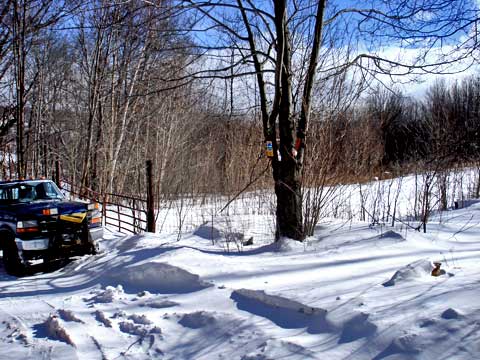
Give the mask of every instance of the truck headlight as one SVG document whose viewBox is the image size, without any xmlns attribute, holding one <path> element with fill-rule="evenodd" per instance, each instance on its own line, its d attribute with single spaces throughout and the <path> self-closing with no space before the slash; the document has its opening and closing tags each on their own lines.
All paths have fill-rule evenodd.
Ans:
<svg viewBox="0 0 480 360">
<path fill-rule="evenodd" d="M 39 231 L 38 222 L 35 220 L 28 220 L 26 221 L 18 221 L 17 224 L 17 233 L 28 233 L 37 232 Z"/>
<path fill-rule="evenodd" d="M 98 211 L 99 207 L 99 204 L 97 203 L 89 203 L 87 209 L 89 210 L 93 210 L 97 209 Z"/>
</svg>

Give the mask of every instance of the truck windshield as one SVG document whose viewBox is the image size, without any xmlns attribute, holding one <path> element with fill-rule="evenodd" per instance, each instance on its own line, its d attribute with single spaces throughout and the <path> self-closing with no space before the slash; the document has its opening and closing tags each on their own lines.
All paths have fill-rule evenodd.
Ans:
<svg viewBox="0 0 480 360">
<path fill-rule="evenodd" d="M 5 204 L 29 202 L 37 200 L 42 200 L 63 199 L 63 196 L 56 186 L 50 182 L 21 182 L 23 183 L 5 184 L 0 185 L 0 202 Z"/>
</svg>

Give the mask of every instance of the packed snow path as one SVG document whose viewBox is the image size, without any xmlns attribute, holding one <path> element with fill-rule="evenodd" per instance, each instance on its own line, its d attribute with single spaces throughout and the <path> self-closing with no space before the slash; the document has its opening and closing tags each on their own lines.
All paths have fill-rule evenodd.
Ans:
<svg viewBox="0 0 480 360">
<path fill-rule="evenodd" d="M 443 215 L 441 224 L 432 223 L 428 234 L 389 228 L 370 228 L 364 224 L 342 224 L 334 222 L 320 226 L 315 237 L 304 244 L 284 240 L 275 244 L 267 244 L 256 238 L 256 245 L 241 252 L 225 252 L 223 246 L 215 245 L 198 231 L 177 242 L 175 236 L 157 235 L 127 236 L 112 233 L 102 242 L 103 254 L 79 258 L 59 270 L 18 278 L 9 276 L 0 268 L 0 359 L 239 359 L 243 360 L 312 359 L 480 359 L 480 204 L 474 204 L 470 207 Z M 436 278 L 430 275 L 433 261 L 441 261 L 445 274 Z"/>
</svg>

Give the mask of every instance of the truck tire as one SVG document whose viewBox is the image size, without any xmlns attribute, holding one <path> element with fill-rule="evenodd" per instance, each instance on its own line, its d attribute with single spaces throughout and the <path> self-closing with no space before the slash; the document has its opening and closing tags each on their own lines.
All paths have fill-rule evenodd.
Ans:
<svg viewBox="0 0 480 360">
<path fill-rule="evenodd" d="M 25 265 L 19 255 L 17 247 L 15 243 L 12 239 L 4 239 L 3 254 L 3 261 L 6 272 L 10 275 L 17 276 L 21 276 L 25 275 L 25 269 L 26 271 Z"/>
<path fill-rule="evenodd" d="M 82 230 L 82 240 L 83 254 L 88 255 L 96 255 L 98 252 L 96 247 L 93 241 L 89 231 L 88 224 L 85 220 L 82 225 L 83 229 Z"/>
<path fill-rule="evenodd" d="M 44 254 L 42 258 L 44 266 L 45 265 L 47 265 L 52 262 L 54 258 L 49 254 Z"/>
</svg>

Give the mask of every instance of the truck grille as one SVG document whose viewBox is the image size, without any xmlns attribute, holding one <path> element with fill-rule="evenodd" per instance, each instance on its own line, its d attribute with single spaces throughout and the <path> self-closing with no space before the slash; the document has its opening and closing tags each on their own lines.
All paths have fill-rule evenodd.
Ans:
<svg viewBox="0 0 480 360">
<path fill-rule="evenodd" d="M 41 231 L 43 235 L 49 237 L 54 245 L 55 246 L 61 246 L 79 244 L 85 235 L 85 223 L 78 224 L 58 219 L 50 218 L 51 219 L 46 219 L 39 222 L 40 231 Z"/>
<path fill-rule="evenodd" d="M 44 233 L 50 233 L 48 234 L 55 232 L 57 227 L 57 220 L 54 218 L 50 218 L 48 219 L 39 221 L 39 227 L 41 232 Z"/>
</svg>

